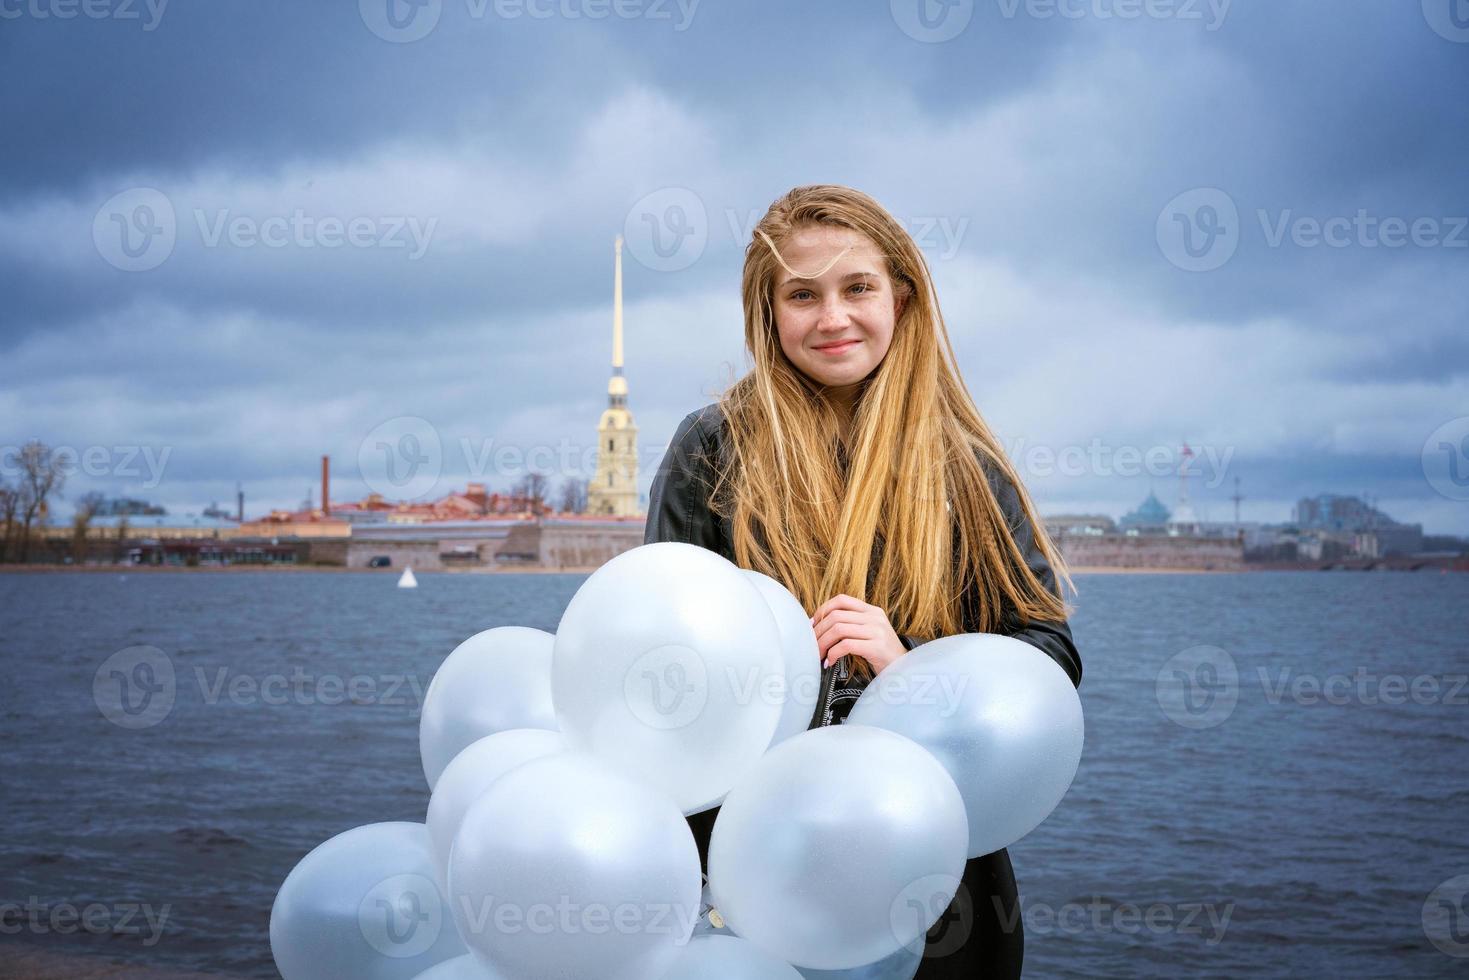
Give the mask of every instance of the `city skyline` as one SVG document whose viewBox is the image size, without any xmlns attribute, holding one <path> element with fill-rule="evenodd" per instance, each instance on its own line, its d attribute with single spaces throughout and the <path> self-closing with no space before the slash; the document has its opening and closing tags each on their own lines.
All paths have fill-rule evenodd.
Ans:
<svg viewBox="0 0 1469 980">
<path fill-rule="evenodd" d="M 1155 485 L 1125 513 L 1061 511 L 1041 506 L 1041 515 L 1047 519 L 1103 518 L 1119 526 L 1174 523 L 1203 526 L 1253 525 L 1312 528 L 1325 526 L 1317 519 L 1301 519 L 1301 506 L 1318 507 L 1333 499 L 1358 505 L 1395 524 L 1409 524 L 1378 508 L 1381 501 L 1369 493 L 1322 491 L 1296 498 L 1287 514 L 1252 518 L 1235 512 L 1236 505 L 1247 498 L 1231 494 L 1223 503 L 1174 496 L 1170 507 L 1159 494 Z M 182 521 L 215 520 L 221 527 L 238 522 L 241 508 L 245 524 L 274 519 L 323 518 L 319 484 L 307 487 L 304 496 L 292 506 L 247 507 L 242 484 L 237 491 L 236 500 L 172 508 L 147 498 L 101 495 L 88 523 L 101 527 L 134 516 L 160 517 L 167 526 Z M 332 496 L 329 516 L 337 519 L 350 512 L 349 522 L 360 522 L 362 510 L 379 510 L 417 521 L 445 520 L 430 513 L 445 503 L 466 497 L 495 498 L 510 510 L 487 512 L 485 516 L 502 518 L 515 511 L 513 501 L 524 499 L 525 485 L 497 485 L 478 479 L 456 484 L 440 479 L 433 484 L 435 491 L 410 500 L 394 498 L 372 489 L 362 497 Z M 547 482 L 542 485 L 540 499 L 551 513 L 562 513 L 563 486 Z M 69 526 L 71 514 L 53 498 L 46 507 L 48 525 Z M 595 517 L 598 511 L 584 506 L 573 512 Z M 1425 535 L 1445 534 L 1432 528 L 1423 528 Z M 1221 506 L 1229 507 L 1229 514 L 1218 513 Z M 1145 519 L 1157 510 L 1156 520 Z"/>
</svg>

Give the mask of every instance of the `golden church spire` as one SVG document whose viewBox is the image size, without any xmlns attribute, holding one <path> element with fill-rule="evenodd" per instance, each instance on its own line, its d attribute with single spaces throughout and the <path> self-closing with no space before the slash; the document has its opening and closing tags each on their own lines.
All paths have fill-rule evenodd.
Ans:
<svg viewBox="0 0 1469 980">
<path fill-rule="evenodd" d="M 639 514 L 637 485 L 638 473 L 637 446 L 637 429 L 627 405 L 628 388 L 624 372 L 622 279 L 622 238 L 619 234 L 614 241 L 614 288 L 612 374 L 608 384 L 608 407 L 602 414 L 598 428 L 598 462 L 596 472 L 588 487 L 588 511 L 593 514 L 635 516 Z"/>
</svg>

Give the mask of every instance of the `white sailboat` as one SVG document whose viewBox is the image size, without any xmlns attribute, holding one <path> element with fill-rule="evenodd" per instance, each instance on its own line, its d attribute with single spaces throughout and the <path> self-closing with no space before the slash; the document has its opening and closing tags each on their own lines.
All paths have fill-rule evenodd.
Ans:
<svg viewBox="0 0 1469 980">
<path fill-rule="evenodd" d="M 397 584 L 399 588 L 416 588 L 418 584 L 411 567 L 406 567 Z"/>
</svg>

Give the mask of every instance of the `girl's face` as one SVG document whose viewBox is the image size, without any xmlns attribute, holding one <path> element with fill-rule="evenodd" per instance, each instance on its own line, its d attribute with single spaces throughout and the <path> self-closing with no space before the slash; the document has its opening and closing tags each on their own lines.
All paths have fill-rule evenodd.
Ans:
<svg viewBox="0 0 1469 980">
<path fill-rule="evenodd" d="M 888 351 L 902 305 L 895 299 L 886 261 L 870 238 L 855 230 L 829 225 L 807 225 L 795 230 L 780 249 L 790 268 L 807 274 L 820 273 L 813 278 L 794 278 L 778 264 L 772 302 L 780 344 L 788 359 L 808 378 L 830 388 L 842 388 L 861 382 L 878 367 Z"/>
</svg>

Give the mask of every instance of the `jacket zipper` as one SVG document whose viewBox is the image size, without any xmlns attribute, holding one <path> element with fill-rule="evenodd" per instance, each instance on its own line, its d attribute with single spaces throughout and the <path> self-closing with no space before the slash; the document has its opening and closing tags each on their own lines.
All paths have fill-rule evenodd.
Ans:
<svg viewBox="0 0 1469 980">
<path fill-rule="evenodd" d="M 829 716 L 835 688 L 833 683 L 836 664 L 823 669 L 820 687 L 818 693 L 815 712 L 808 730 L 824 726 Z"/>
</svg>

